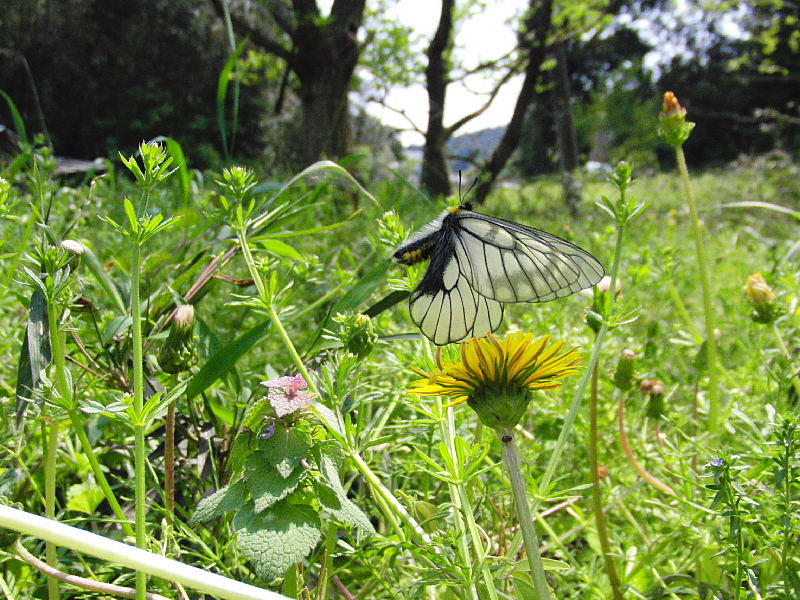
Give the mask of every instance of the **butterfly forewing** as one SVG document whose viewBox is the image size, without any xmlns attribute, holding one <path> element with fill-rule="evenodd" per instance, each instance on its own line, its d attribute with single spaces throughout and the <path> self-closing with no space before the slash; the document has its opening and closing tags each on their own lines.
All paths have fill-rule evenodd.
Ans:
<svg viewBox="0 0 800 600">
<path fill-rule="evenodd" d="M 596 284 L 604 274 L 602 266 L 591 254 L 559 237 L 536 229 L 465 210 L 451 216 L 452 224 L 458 240 L 456 255 L 460 263 L 468 263 L 470 285 L 481 295 L 500 302 L 543 302 L 566 296 Z"/>
</svg>

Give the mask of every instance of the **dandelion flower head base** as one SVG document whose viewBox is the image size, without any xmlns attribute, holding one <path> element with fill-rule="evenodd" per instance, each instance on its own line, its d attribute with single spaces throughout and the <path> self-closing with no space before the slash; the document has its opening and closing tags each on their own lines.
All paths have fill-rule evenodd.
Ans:
<svg viewBox="0 0 800 600">
<path fill-rule="evenodd" d="M 515 426 L 523 415 L 530 400 L 530 392 L 538 389 L 547 390 L 559 387 L 566 376 L 579 373 L 578 366 L 583 360 L 577 348 L 565 349 L 565 342 L 555 342 L 549 335 L 536 340 L 531 333 L 512 333 L 504 339 L 499 339 L 491 334 L 485 338 L 472 338 L 461 343 L 459 360 L 440 364 L 436 372 L 430 374 L 414 369 L 423 379 L 412 382 L 409 394 L 424 396 L 445 396 L 453 399 L 451 406 L 466 402 L 476 411 L 483 423 L 495 429 Z"/>
</svg>

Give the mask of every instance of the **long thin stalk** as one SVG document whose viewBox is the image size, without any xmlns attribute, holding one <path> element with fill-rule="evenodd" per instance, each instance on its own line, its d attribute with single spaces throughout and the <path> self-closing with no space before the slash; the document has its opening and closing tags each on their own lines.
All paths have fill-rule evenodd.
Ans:
<svg viewBox="0 0 800 600">
<path fill-rule="evenodd" d="M 59 424 L 56 417 L 52 417 L 46 428 L 47 436 L 47 449 L 45 467 L 45 513 L 48 518 L 55 519 L 56 460 L 59 431 Z M 49 566 L 56 568 L 58 562 L 56 548 L 52 542 L 46 542 L 46 559 Z M 48 600 L 56 600 L 60 598 L 58 580 L 48 579 Z"/>
<path fill-rule="evenodd" d="M 590 400 L 590 441 L 589 448 L 592 489 L 593 510 L 599 539 L 603 555 L 605 569 L 610 582 L 613 596 L 615 600 L 622 600 L 620 580 L 613 561 L 605 511 L 602 502 L 602 493 L 599 469 L 599 426 L 598 421 L 599 369 L 596 365 L 592 373 Z"/>
<path fill-rule="evenodd" d="M 676 157 L 681 178 L 691 214 L 692 226 L 701 285 L 703 294 L 703 303 L 705 319 L 706 361 L 706 368 L 708 377 L 709 427 L 712 432 L 717 431 L 721 419 L 718 376 L 718 356 L 715 329 L 715 317 L 713 307 L 713 294 L 708 273 L 708 269 L 703 240 L 702 226 L 699 218 L 693 190 L 682 146 L 676 146 Z"/>
<path fill-rule="evenodd" d="M 144 396 L 143 347 L 139 290 L 140 268 L 140 249 L 139 240 L 134 236 L 133 241 L 130 283 L 130 306 L 132 322 L 133 393 L 134 411 L 137 416 L 143 415 Z M 138 417 L 133 425 L 134 431 L 135 522 L 136 546 L 140 548 L 146 548 L 146 508 L 145 425 Z M 137 600 L 146 600 L 147 574 L 137 570 L 136 579 Z"/>
<path fill-rule="evenodd" d="M 527 499 L 526 487 L 521 470 L 513 429 L 508 428 L 498 432 L 503 450 L 503 460 L 509 474 L 514 500 L 515 507 L 522 532 L 531 575 L 537 600 L 555 600 L 547 582 L 540 554 L 540 547 Z"/>
<path fill-rule="evenodd" d="M 176 409 L 177 399 L 168 406 L 165 425 L 165 451 L 164 455 L 165 471 L 165 488 L 167 515 L 167 519 L 168 523 L 172 524 L 174 519 L 175 501 L 175 427 Z"/>
<path fill-rule="evenodd" d="M 47 302 L 48 324 L 50 335 L 50 342 L 55 372 L 55 381 L 56 391 L 61 397 L 63 403 L 69 402 L 71 395 L 71 391 L 66 374 L 66 365 L 63 335 L 59 328 L 60 312 L 55 300 L 50 297 Z M 45 485 L 45 513 L 48 518 L 55 519 L 55 505 L 57 454 L 59 431 L 59 426 L 57 410 L 50 407 L 44 407 L 47 412 L 46 441 L 46 458 L 44 471 Z M 51 543 L 47 543 L 45 552 L 48 565 L 53 568 L 57 568 L 58 561 L 56 547 Z M 48 579 L 48 600 L 59 600 L 60 596 L 58 580 Z"/>
</svg>

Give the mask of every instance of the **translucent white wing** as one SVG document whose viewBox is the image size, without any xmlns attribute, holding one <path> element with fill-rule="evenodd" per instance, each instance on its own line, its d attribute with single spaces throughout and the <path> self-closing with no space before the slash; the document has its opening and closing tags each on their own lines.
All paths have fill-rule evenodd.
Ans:
<svg viewBox="0 0 800 600">
<path fill-rule="evenodd" d="M 443 270 L 432 264 L 420 284 L 411 294 L 409 303 L 411 317 L 425 336 L 438 345 L 443 345 L 472 337 L 483 337 L 498 329 L 502 321 L 503 313 L 503 304 L 474 292 L 455 253 L 436 262 L 444 265 Z"/>
<path fill-rule="evenodd" d="M 455 231 L 455 255 L 462 274 L 472 289 L 488 299 L 500 302 L 543 302 L 570 295 L 598 283 L 605 273 L 602 265 L 589 253 L 559 237 L 540 230 L 478 213 L 465 210 L 453 215 Z"/>
</svg>

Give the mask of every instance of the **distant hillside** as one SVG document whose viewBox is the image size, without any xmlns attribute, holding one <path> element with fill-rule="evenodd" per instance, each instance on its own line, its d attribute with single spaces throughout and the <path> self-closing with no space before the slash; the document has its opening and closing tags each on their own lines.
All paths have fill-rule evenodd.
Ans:
<svg viewBox="0 0 800 600">
<path fill-rule="evenodd" d="M 456 173 L 460 170 L 467 170 L 474 165 L 474 161 L 488 157 L 499 143 L 505 130 L 505 125 L 469 133 L 454 137 L 448 144 L 448 156 L 453 157 L 460 157 L 466 160 L 451 160 L 451 166 L 452 172 Z M 412 146 L 406 150 L 411 155 L 422 157 L 422 146 Z"/>
</svg>

